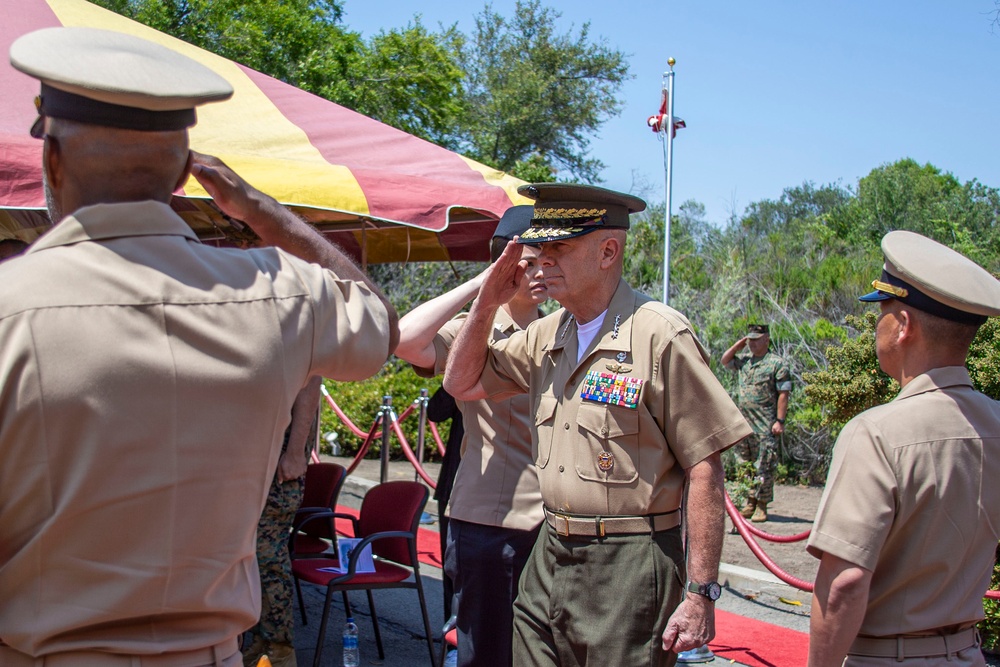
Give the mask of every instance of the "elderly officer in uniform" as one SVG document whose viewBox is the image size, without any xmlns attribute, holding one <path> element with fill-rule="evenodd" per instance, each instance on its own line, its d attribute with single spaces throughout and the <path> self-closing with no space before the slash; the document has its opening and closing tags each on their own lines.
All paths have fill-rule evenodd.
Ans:
<svg viewBox="0 0 1000 667">
<path fill-rule="evenodd" d="M 750 324 L 746 335 L 723 353 L 720 361 L 727 368 L 738 372 L 739 406 L 754 431 L 754 435 L 741 441 L 734 449 L 740 461 L 754 463 L 755 480 L 745 505 L 741 510 L 742 516 L 758 523 L 767 521 L 767 507 L 773 498 L 774 480 L 778 462 L 777 438 L 783 433 L 792 383 L 787 365 L 782 358 L 769 350 L 769 327 L 765 324 Z M 745 347 L 749 347 L 749 354 L 736 354 Z"/>
<path fill-rule="evenodd" d="M 445 555 L 445 570 L 453 577 L 457 599 L 458 665 L 510 667 L 512 662 L 513 605 L 520 577 L 543 522 L 542 500 L 531 451 L 534 420 L 527 396 L 519 395 L 503 401 L 459 401 L 465 429 L 462 454 L 448 508 L 449 526 L 448 545 Z M 449 360 L 449 351 L 466 318 L 456 312 L 475 296 L 486 274 L 480 274 L 462 285 L 415 308 L 400 319 L 400 342 L 395 354 L 412 364 L 420 376 L 443 373 Z M 521 260 L 527 265 L 519 291 L 496 311 L 490 341 L 503 340 L 541 317 L 537 306 L 548 298 L 536 260 L 539 248 L 521 244 Z M 532 216 L 531 205 L 510 207 L 504 214 L 492 238 L 491 259 L 496 260 L 512 239 L 528 230 Z"/>
<path fill-rule="evenodd" d="M 982 598 L 989 585 L 1000 528 L 1000 404 L 973 389 L 965 364 L 970 343 L 987 316 L 1000 315 L 1000 282 L 961 254 L 915 233 L 894 230 L 883 238 L 884 270 L 873 291 L 860 300 L 878 302 L 881 312 L 876 328 L 876 351 L 881 368 L 900 383 L 901 391 L 893 401 L 860 414 L 847 424 L 837 440 L 826 487 L 807 549 L 821 560 L 812 603 L 809 665 L 813 667 L 905 664 L 959 667 L 985 664 L 974 625 L 984 617 Z"/>
<path fill-rule="evenodd" d="M 643 200 L 597 187 L 562 184 L 543 184 L 520 187 L 520 192 L 535 199 L 533 225 L 518 241 L 541 245 L 538 258 L 550 296 L 564 307 L 504 340 L 486 345 L 496 310 L 515 292 L 523 276 L 520 247 L 511 244 L 487 277 L 452 350 L 444 386 L 464 400 L 528 394 L 535 419 L 534 449 L 546 519 L 521 580 L 515 611 L 514 663 L 520 665 L 670 665 L 678 652 L 701 646 L 714 635 L 714 601 L 721 592 L 716 581 L 723 533 L 723 481 L 720 452 L 751 433 L 747 423 L 708 367 L 707 356 L 683 315 L 632 290 L 620 277 L 629 214 L 645 208 Z M 680 526 L 685 482 L 689 484 L 686 512 L 688 557 L 686 567 Z"/>
<path fill-rule="evenodd" d="M 189 152 L 187 128 L 195 123 L 195 105 L 230 97 L 231 86 L 208 69 L 165 47 L 117 33 L 81 28 L 57 28 L 26 34 L 11 45 L 11 64 L 43 82 L 33 134 L 41 140 L 49 212 L 56 224 L 24 254 L 0 267 L 0 540 L 0 663 L 6 667 L 180 667 L 241 665 L 236 637 L 257 620 L 260 604 L 254 533 L 276 465 L 294 399 L 311 375 L 357 380 L 376 373 L 392 350 L 396 333 L 395 311 L 343 254 L 271 198 L 250 187 L 218 160 Z M 249 224 L 269 246 L 246 251 L 204 246 L 169 206 L 171 194 L 193 171 L 224 212 Z"/>
</svg>

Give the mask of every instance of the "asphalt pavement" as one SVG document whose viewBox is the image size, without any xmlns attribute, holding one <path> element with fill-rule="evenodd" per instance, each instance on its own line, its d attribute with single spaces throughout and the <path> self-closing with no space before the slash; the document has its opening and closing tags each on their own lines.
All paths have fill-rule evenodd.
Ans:
<svg viewBox="0 0 1000 667">
<path fill-rule="evenodd" d="M 381 590 L 373 592 L 385 651 L 384 661 L 378 658 L 371 620 L 371 612 L 366 597 L 359 592 L 350 595 L 355 620 L 360 630 L 361 665 L 381 665 L 387 667 L 407 667 L 430 664 L 416 592 L 412 590 Z M 768 572 L 722 564 L 719 577 L 725 591 L 716 608 L 742 616 L 803 632 L 808 632 L 810 596 L 781 582 Z M 297 608 L 295 645 L 298 663 L 304 667 L 313 663 L 325 590 L 309 584 L 302 584 L 309 624 L 303 624 Z M 364 460 L 346 482 L 338 502 L 342 505 L 358 509 L 368 488 L 379 482 L 383 474 L 379 460 Z M 443 598 L 440 569 L 422 563 L 421 568 L 434 638 L 435 655 L 440 652 L 440 630 L 445 620 L 443 616 Z M 345 621 L 344 609 L 340 597 L 336 596 L 332 604 L 322 655 L 322 664 L 326 666 L 341 665 L 341 638 Z M 416 479 L 415 471 L 411 464 L 403 461 L 389 463 L 386 479 Z M 421 527 L 434 531 L 438 528 L 436 502 L 430 499 L 427 508 L 429 523 Z M 437 479 L 439 464 L 429 463 L 424 466 L 430 478 Z M 741 665 L 718 657 L 704 665 Z M 349 465 L 352 459 L 323 456 L 322 459 Z"/>
</svg>

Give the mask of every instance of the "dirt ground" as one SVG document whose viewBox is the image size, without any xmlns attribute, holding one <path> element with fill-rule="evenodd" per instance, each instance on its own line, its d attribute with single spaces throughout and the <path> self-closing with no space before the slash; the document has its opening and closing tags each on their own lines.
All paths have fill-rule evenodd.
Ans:
<svg viewBox="0 0 1000 667">
<path fill-rule="evenodd" d="M 822 487 L 814 487 L 775 485 L 775 500 L 768 507 L 769 521 L 752 525 L 767 533 L 778 535 L 795 535 L 807 531 L 811 528 L 822 492 Z M 765 553 L 784 571 L 800 579 L 813 582 L 818 568 L 818 560 L 808 554 L 805 548 L 806 540 L 789 543 L 775 543 L 762 538 L 756 538 Z M 723 549 L 722 561 L 729 564 L 760 570 L 767 569 L 751 551 L 742 537 L 730 530 L 726 533 Z M 727 527 L 732 528 L 732 522 L 727 518 Z"/>
</svg>

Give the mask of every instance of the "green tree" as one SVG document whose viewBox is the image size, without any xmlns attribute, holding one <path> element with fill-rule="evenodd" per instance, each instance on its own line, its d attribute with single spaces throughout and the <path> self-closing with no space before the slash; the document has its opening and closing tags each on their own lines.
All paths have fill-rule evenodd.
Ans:
<svg viewBox="0 0 1000 667">
<path fill-rule="evenodd" d="M 533 166 L 532 176 L 537 173 L 538 160 L 543 160 L 550 173 L 565 170 L 578 180 L 597 182 L 603 163 L 588 156 L 589 139 L 604 121 L 621 111 L 618 95 L 622 83 L 629 77 L 625 54 L 609 46 L 604 39 L 591 39 L 589 22 L 576 32 L 559 33 L 555 25 L 560 14 L 535 0 L 517 0 L 510 19 L 499 15 L 488 5 L 476 18 L 476 27 L 470 37 L 455 36 L 460 48 L 460 63 L 465 73 L 466 108 L 461 125 L 461 147 L 469 156 L 517 176 L 523 164 Z"/>
<path fill-rule="evenodd" d="M 95 0 L 98 4 L 195 45 L 323 97 L 415 135 L 448 146 L 454 146 L 459 117 L 463 107 L 462 71 L 457 65 L 455 45 L 449 35 L 430 32 L 416 19 L 403 29 L 383 31 L 365 42 L 360 35 L 341 26 L 342 3 L 324 0 Z"/>
</svg>

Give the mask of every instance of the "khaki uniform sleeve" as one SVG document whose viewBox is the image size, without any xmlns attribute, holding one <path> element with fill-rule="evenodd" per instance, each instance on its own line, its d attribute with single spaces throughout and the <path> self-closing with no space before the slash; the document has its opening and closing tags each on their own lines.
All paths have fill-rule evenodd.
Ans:
<svg viewBox="0 0 1000 667">
<path fill-rule="evenodd" d="M 418 377 L 429 378 L 444 374 L 446 369 L 448 354 L 467 316 L 467 313 L 461 313 L 445 324 L 437 333 L 432 342 L 435 352 L 435 362 L 433 368 L 423 368 L 411 365 L 414 371 Z"/>
<path fill-rule="evenodd" d="M 286 254 L 286 261 L 291 261 L 312 299 L 313 373 L 333 380 L 350 381 L 366 379 L 377 373 L 388 359 L 390 336 L 388 312 L 378 297 L 363 283 L 340 278 L 331 271 L 304 262 Z"/>
<path fill-rule="evenodd" d="M 664 435 L 680 465 L 687 469 L 714 453 L 723 451 L 748 435 L 752 432 L 744 417 L 708 366 L 707 356 L 691 332 L 687 330 L 680 332 L 670 340 L 661 356 L 661 368 L 665 378 L 662 397 L 664 421 Z"/>
<path fill-rule="evenodd" d="M 500 400 L 529 391 L 531 364 L 531 346 L 538 342 L 533 335 L 529 343 L 529 330 L 517 331 L 507 338 L 493 341 L 490 345 L 486 363 L 480 381 L 490 400 Z"/>
<path fill-rule="evenodd" d="M 847 424 L 837 440 L 825 489 L 817 513 L 816 521 L 807 545 L 807 550 L 818 559 L 825 552 L 869 570 L 874 570 L 880 552 L 894 520 L 898 487 L 893 468 L 880 444 L 884 438 L 876 427 L 862 418 L 856 418 Z"/>
</svg>

